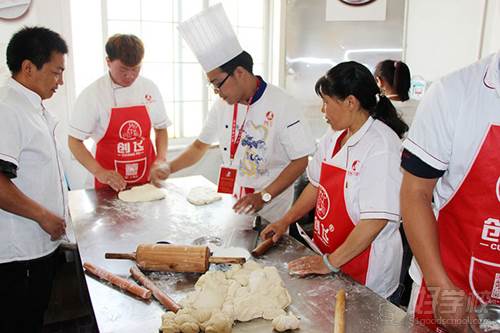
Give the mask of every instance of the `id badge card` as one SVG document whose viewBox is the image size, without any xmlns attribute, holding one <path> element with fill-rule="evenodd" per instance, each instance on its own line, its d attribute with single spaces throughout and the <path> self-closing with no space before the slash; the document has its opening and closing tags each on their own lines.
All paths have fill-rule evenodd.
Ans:
<svg viewBox="0 0 500 333">
<path fill-rule="evenodd" d="M 233 194 L 234 189 L 236 180 L 237 173 L 237 169 L 233 168 L 226 167 L 222 167 L 221 166 L 219 174 L 218 187 L 217 193 L 222 193 Z"/>
</svg>

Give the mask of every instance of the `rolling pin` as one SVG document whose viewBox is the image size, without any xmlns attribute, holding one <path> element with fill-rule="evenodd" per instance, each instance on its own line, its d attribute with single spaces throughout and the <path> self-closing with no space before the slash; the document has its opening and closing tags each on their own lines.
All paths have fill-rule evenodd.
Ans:
<svg viewBox="0 0 500 333">
<path fill-rule="evenodd" d="M 179 305 L 167 295 L 160 290 L 156 285 L 141 272 L 138 267 L 134 266 L 129 269 L 132 277 L 145 287 L 152 292 L 152 295 L 167 309 L 175 313 L 182 307 Z"/>
<path fill-rule="evenodd" d="M 208 269 L 210 263 L 225 264 L 243 264 L 246 258 L 234 257 L 211 257 L 208 246 L 194 246 L 167 244 L 140 244 L 134 253 L 106 253 L 104 258 L 111 259 L 126 259 L 136 261 L 139 268 L 148 271 L 179 272 L 190 272 L 205 273 Z"/>
<path fill-rule="evenodd" d="M 260 243 L 255 249 L 251 251 L 251 253 L 254 257 L 258 257 L 261 256 L 267 252 L 270 248 L 274 246 L 274 243 L 271 236 L 271 238 L 265 240 Z"/>
<path fill-rule="evenodd" d="M 86 262 L 83 265 L 84 268 L 91 273 L 99 278 L 107 281 L 118 287 L 142 298 L 147 300 L 151 298 L 151 291 L 136 284 L 128 280 L 115 275 L 105 270 L 90 263 Z"/>
<path fill-rule="evenodd" d="M 344 333 L 345 331 L 345 289 L 341 289 L 337 292 L 336 297 L 335 313 L 334 320 L 334 333 Z"/>
</svg>

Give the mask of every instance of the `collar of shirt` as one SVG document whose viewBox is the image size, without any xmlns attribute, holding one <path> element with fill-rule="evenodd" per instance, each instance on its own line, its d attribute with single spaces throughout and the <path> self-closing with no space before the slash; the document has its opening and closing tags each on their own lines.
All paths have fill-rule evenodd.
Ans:
<svg viewBox="0 0 500 333">
<path fill-rule="evenodd" d="M 487 87 L 491 89 L 495 89 L 499 97 L 500 97 L 500 51 L 498 51 L 492 58 L 492 59 L 486 70 L 486 73 L 484 77 L 484 83 Z"/>
<path fill-rule="evenodd" d="M 29 102 L 33 105 L 34 109 L 41 112 L 44 110 L 41 97 L 38 94 L 27 88 L 14 79 L 13 78 L 9 78 L 7 82 L 7 85 L 28 99 Z"/>
<path fill-rule="evenodd" d="M 356 132 L 355 134 L 350 137 L 346 143 L 347 146 L 353 146 L 357 144 L 365 134 L 371 126 L 375 120 L 375 119 L 370 116 L 360 128 Z"/>
<path fill-rule="evenodd" d="M 264 93 L 265 90 L 267 86 L 267 83 L 263 80 L 261 76 L 256 76 L 260 82 L 257 90 L 255 93 L 255 94 L 252 99 L 251 105 L 252 105 L 260 99 Z"/>
</svg>

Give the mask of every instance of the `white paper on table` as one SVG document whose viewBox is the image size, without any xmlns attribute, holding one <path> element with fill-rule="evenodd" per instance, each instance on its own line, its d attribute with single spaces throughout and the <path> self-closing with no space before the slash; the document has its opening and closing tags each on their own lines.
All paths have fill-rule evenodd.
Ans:
<svg viewBox="0 0 500 333">
<path fill-rule="evenodd" d="M 299 224 L 300 223 L 296 223 L 296 226 L 300 235 L 313 250 L 315 252 L 320 255 L 323 255 L 322 251 L 319 248 L 314 242 L 307 234 Z"/>
</svg>

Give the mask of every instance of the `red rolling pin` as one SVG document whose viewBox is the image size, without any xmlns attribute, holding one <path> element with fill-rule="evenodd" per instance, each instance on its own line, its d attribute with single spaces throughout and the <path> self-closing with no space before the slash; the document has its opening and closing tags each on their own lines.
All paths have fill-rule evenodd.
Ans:
<svg viewBox="0 0 500 333">
<path fill-rule="evenodd" d="M 82 265 L 88 271 L 101 279 L 105 280 L 120 288 L 140 297 L 147 300 L 151 298 L 151 291 L 138 285 L 135 283 L 128 280 L 115 275 L 109 272 L 90 263 L 87 262 Z"/>
</svg>

